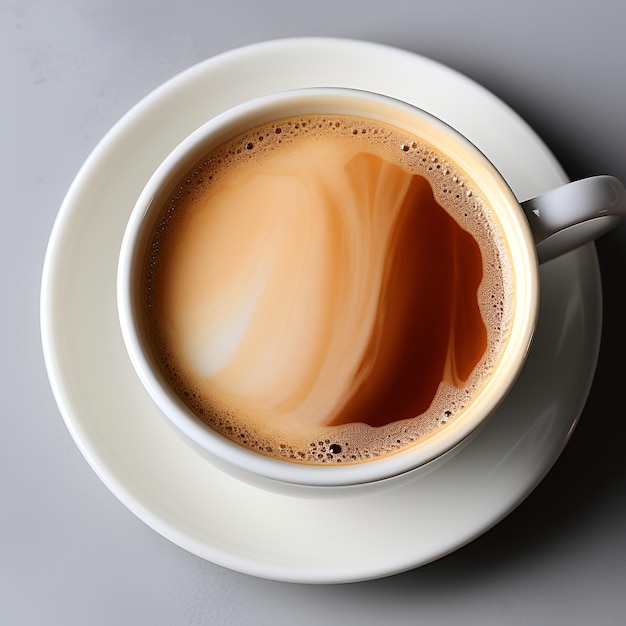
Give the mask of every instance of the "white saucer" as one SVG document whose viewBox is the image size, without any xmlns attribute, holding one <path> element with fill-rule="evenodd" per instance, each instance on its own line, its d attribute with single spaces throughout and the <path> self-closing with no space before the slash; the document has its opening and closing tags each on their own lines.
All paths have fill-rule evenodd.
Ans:
<svg viewBox="0 0 626 626">
<path fill-rule="evenodd" d="M 118 325 L 115 292 L 116 263 L 123 230 L 136 197 L 156 166 L 182 138 L 216 113 L 243 100 L 278 90 L 305 86 L 336 85 L 376 90 L 414 103 L 449 122 L 476 143 L 501 170 L 521 200 L 567 181 L 561 168 L 533 131 L 496 97 L 460 74 L 414 54 L 364 42 L 326 39 L 282 40 L 248 47 L 215 57 L 182 73 L 146 97 L 110 131 L 88 159 L 69 190 L 53 230 L 44 267 L 41 307 L 43 346 L 51 384 L 65 422 L 82 453 L 109 489 L 146 524 L 188 551 L 231 569 L 271 579 L 311 583 L 356 581 L 388 575 L 424 564 L 460 547 L 493 526 L 525 498 L 547 472 L 561 452 L 584 406 L 595 368 L 601 328 L 601 298 L 597 259 L 593 246 L 587 246 L 542 267 L 542 300 L 539 327 L 527 366 L 507 401 L 480 434 L 448 463 L 414 483 L 379 495 L 329 500 L 300 500 L 259 491 L 224 475 L 190 450 L 167 425 L 141 386 L 126 355 Z"/>
</svg>

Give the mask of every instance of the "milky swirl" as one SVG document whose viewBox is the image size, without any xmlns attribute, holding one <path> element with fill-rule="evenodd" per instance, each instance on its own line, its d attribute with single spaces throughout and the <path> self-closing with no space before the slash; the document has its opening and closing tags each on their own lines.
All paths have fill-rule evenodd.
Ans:
<svg viewBox="0 0 626 626">
<path fill-rule="evenodd" d="M 491 304 L 480 290 L 483 279 L 483 253 L 476 238 L 440 205 L 427 178 L 385 158 L 380 150 L 364 150 L 363 142 L 340 140 L 329 132 L 286 149 L 265 151 L 260 160 L 236 169 L 232 176 L 218 178 L 185 209 L 185 217 L 172 232 L 153 282 L 159 330 L 183 388 L 203 397 L 195 402 L 217 416 L 225 431 L 265 448 L 305 449 L 308 441 L 333 435 L 338 427 L 344 438 L 354 425 L 382 427 L 425 414 L 443 388 L 462 390 L 485 355 L 490 341 L 484 316 Z M 439 402 L 439 418 L 452 412 Z"/>
</svg>

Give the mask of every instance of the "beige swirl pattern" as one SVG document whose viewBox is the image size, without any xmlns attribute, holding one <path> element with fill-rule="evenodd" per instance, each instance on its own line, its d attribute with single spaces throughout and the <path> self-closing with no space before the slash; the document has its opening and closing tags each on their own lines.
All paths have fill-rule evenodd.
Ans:
<svg viewBox="0 0 626 626">
<path fill-rule="evenodd" d="M 378 427 L 426 412 L 442 382 L 461 388 L 485 353 L 488 337 L 476 295 L 484 273 L 478 242 L 439 205 L 427 180 L 364 150 L 333 150 L 323 138 L 300 146 L 296 159 L 288 150 L 271 152 L 258 167 L 234 181 L 220 183 L 193 207 L 163 263 L 158 303 L 173 344 L 199 380 L 205 382 L 222 401 L 268 419 L 283 429 L 363 423 Z"/>
</svg>

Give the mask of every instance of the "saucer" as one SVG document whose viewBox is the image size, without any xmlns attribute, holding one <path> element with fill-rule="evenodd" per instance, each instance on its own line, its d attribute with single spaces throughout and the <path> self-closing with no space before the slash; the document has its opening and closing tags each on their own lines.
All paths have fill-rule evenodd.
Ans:
<svg viewBox="0 0 626 626">
<path fill-rule="evenodd" d="M 54 395 L 71 435 L 94 471 L 120 501 L 154 530 L 194 554 L 231 569 L 269 579 L 313 583 L 333 583 L 372 579 L 417 567 L 457 549 L 489 529 L 518 505 L 534 488 L 558 458 L 582 411 L 593 377 L 600 342 L 601 296 L 597 257 L 591 244 L 541 266 L 541 312 L 535 340 L 522 375 L 496 415 L 454 458 L 421 479 L 386 492 L 344 499 L 299 499 L 261 491 L 221 473 L 185 445 L 163 419 L 138 380 L 124 349 L 116 308 L 116 268 L 123 231 L 136 198 L 156 167 L 178 142 L 212 116 L 244 100 L 280 90 L 309 86 L 345 86 L 374 90 L 415 104 L 453 125 L 485 152 L 506 178 L 521 201 L 568 181 L 558 163 L 534 132 L 499 99 L 461 74 L 419 55 L 380 45 L 348 40 L 307 38 L 260 43 L 217 56 L 182 72 L 147 96 L 118 122 L 93 151 L 71 185 L 54 225 L 44 265 L 41 302 L 42 340 L 47 369 Z"/>
</svg>

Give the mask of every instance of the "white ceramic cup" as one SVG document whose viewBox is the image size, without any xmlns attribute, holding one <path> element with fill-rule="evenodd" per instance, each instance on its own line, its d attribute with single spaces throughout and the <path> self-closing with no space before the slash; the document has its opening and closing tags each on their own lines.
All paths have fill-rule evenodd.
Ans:
<svg viewBox="0 0 626 626">
<path fill-rule="evenodd" d="M 382 95 L 347 89 L 317 88 L 282 92 L 244 103 L 212 119 L 188 137 L 165 159 L 144 188 L 130 217 L 121 248 L 118 272 L 118 307 L 123 336 L 131 361 L 142 383 L 158 407 L 180 435 L 211 462 L 229 473 L 259 486 L 295 494 L 360 492 L 396 483 L 400 478 L 411 479 L 442 462 L 473 434 L 490 417 L 509 391 L 524 365 L 536 325 L 539 303 L 539 264 L 591 240 L 614 226 L 626 213 L 626 193 L 620 182 L 609 176 L 594 177 L 566 185 L 536 198 L 520 203 L 497 170 L 475 146 L 448 125 L 418 108 Z M 140 268 L 156 213 L 181 177 L 209 151 L 243 131 L 265 122 L 296 115 L 334 113 L 352 115 L 385 122 L 416 135 L 442 152 L 471 178 L 495 213 L 504 233 L 512 260 L 514 285 L 514 306 L 509 337 L 500 359 L 486 383 L 460 415 L 429 437 L 397 453 L 365 462 L 342 465 L 307 465 L 271 458 L 243 447 L 219 434 L 195 416 L 170 388 L 153 356 L 143 328 L 140 301 Z"/>
</svg>

